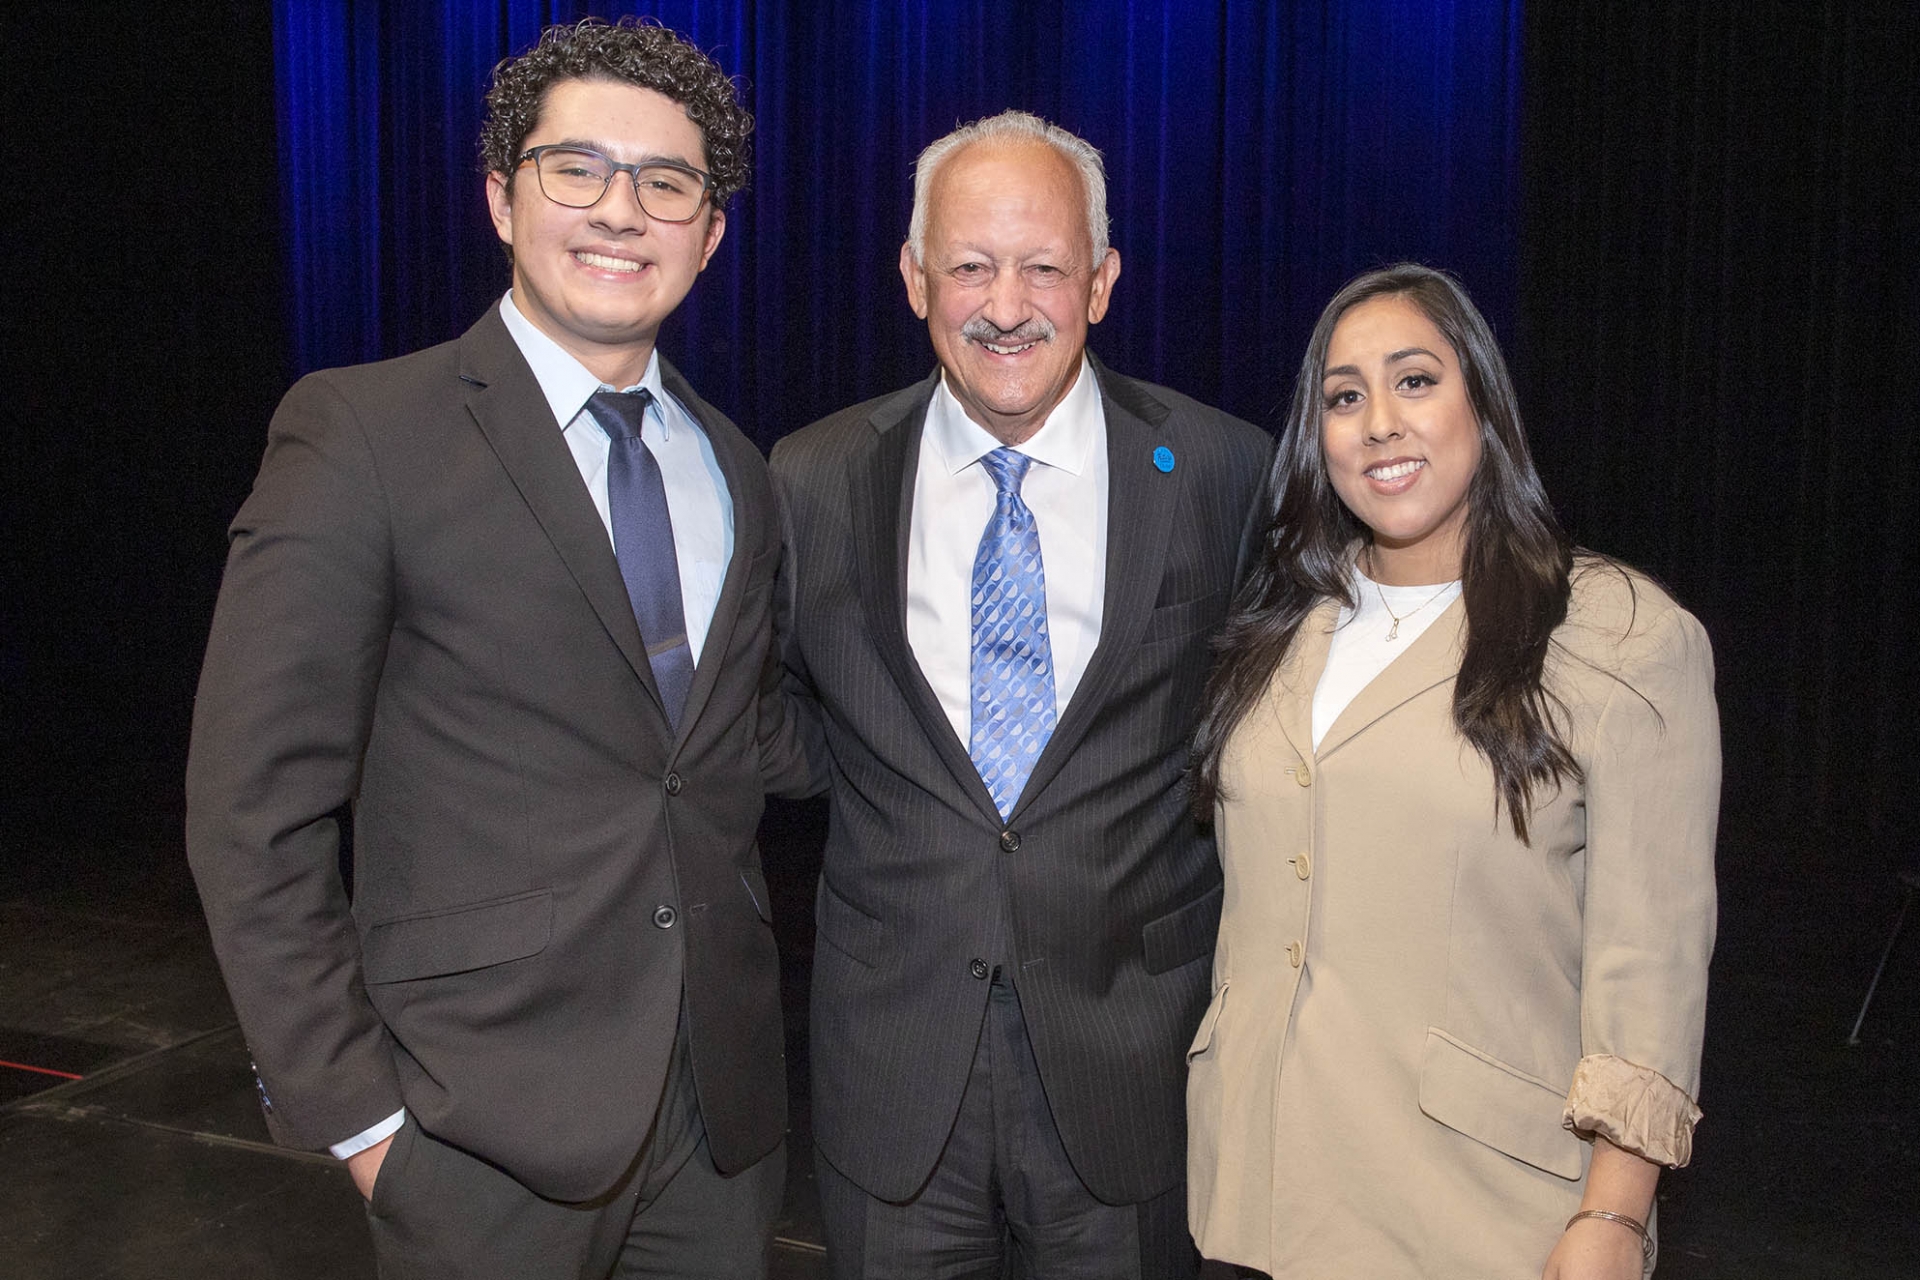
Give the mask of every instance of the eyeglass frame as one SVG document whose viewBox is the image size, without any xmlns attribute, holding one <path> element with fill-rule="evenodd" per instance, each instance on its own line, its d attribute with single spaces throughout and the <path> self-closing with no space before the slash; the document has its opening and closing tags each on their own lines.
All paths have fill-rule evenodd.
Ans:
<svg viewBox="0 0 1920 1280">
<path fill-rule="evenodd" d="M 690 224 L 712 200 L 715 181 L 710 173 L 675 161 L 653 159 L 632 163 L 620 162 L 594 148 L 570 143 L 555 143 L 536 146 L 522 153 L 515 162 L 516 169 L 532 162 L 536 173 L 536 184 L 543 197 L 563 208 L 590 209 L 605 199 L 616 176 L 626 172 L 636 202 L 649 219 L 675 225 Z M 546 192 L 538 161 L 540 156 L 548 151 L 569 151 L 598 157 L 611 167 L 599 196 L 586 205 L 570 205 Z M 662 217 L 648 209 L 638 187 L 638 179 L 641 169 L 665 168 L 693 176 L 699 180 L 702 188 L 699 201 L 688 217 L 677 219 Z"/>
</svg>

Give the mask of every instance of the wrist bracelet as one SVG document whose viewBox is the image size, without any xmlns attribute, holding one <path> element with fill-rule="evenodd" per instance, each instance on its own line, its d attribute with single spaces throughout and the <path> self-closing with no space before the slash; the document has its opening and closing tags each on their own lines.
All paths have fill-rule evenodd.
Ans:
<svg viewBox="0 0 1920 1280">
<path fill-rule="evenodd" d="M 1646 1225 L 1642 1222 L 1628 1215 L 1604 1209 L 1587 1209 L 1576 1213 L 1567 1222 L 1566 1227 L 1570 1228 L 1574 1223 L 1582 1219 L 1599 1219 L 1618 1223 L 1634 1231 L 1640 1237 L 1643 1253 L 1643 1264 L 1653 1260 L 1654 1246 Z"/>
</svg>

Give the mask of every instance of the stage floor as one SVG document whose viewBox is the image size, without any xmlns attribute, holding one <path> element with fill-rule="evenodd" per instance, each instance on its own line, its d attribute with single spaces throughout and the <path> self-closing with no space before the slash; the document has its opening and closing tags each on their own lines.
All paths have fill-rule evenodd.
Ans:
<svg viewBox="0 0 1920 1280">
<path fill-rule="evenodd" d="M 337 1161 L 272 1147 L 257 1109 L 247 1055 L 213 961 L 173 826 L 157 821 L 146 835 L 114 832 L 111 848 L 10 839 L 0 896 L 0 1116 L 0 1275 L 12 1280 L 158 1280 L 188 1275 L 283 1280 L 372 1280 L 373 1267 L 359 1199 Z M 1817 887 L 1756 870 L 1792 866 L 1791 849 L 1729 834 L 1723 847 L 1722 929 L 1712 989 L 1703 1121 L 1693 1167 L 1665 1178 L 1660 1196 L 1661 1277 L 1672 1280 L 1828 1277 L 1904 1280 L 1920 1274 L 1920 911 L 1891 959 L 1858 1048 L 1843 1042 L 1899 903 L 1898 886 Z M 805 1096 L 805 992 L 820 815 L 816 806 L 775 806 L 762 835 L 783 955 L 793 1110 L 787 1203 L 777 1231 L 776 1278 L 825 1277 Z"/>
</svg>

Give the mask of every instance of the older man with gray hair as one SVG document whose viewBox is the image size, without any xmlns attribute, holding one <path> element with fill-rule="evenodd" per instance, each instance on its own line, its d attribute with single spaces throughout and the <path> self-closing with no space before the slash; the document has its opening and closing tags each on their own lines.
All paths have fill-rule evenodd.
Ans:
<svg viewBox="0 0 1920 1280">
<path fill-rule="evenodd" d="M 911 306 L 927 323 L 939 367 L 921 383 L 829 417 L 781 441 L 772 463 L 787 525 L 780 595 L 788 676 L 799 710 L 823 735 L 831 767 L 832 823 L 818 897 L 811 1050 L 819 1181 L 835 1277 L 1191 1277 L 1197 1265 L 1184 1222 L 1184 1052 L 1204 1007 L 1222 890 L 1212 837 L 1187 816 L 1183 771 L 1208 665 L 1208 640 L 1224 618 L 1271 444 L 1259 430 L 1171 391 L 1113 373 L 1086 352 L 1087 330 L 1107 313 L 1121 260 L 1108 244 L 1104 168 L 1092 145 L 1030 114 L 1009 112 L 964 127 L 928 147 L 917 164 L 911 232 L 899 259 Z"/>
</svg>

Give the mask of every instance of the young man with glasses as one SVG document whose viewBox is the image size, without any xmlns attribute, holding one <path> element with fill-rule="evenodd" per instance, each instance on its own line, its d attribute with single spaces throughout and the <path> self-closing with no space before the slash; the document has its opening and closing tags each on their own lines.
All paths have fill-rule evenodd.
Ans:
<svg viewBox="0 0 1920 1280">
<path fill-rule="evenodd" d="M 760 453 L 658 356 L 654 339 L 723 238 L 726 199 L 745 182 L 750 121 L 722 70 L 663 27 L 590 23 L 550 29 L 533 50 L 497 69 L 482 141 L 490 215 L 512 259 L 512 289 L 461 339 L 402 359 L 303 378 L 276 413 L 256 487 L 238 516 L 197 702 L 188 784 L 188 848 L 276 1141 L 342 1157 L 365 1196 L 382 1276 L 750 1276 L 763 1274 L 784 1174 L 785 1087 L 776 961 L 754 838 L 763 787 L 796 786 L 806 772 L 771 687 L 769 603 L 779 535 Z"/>
</svg>

